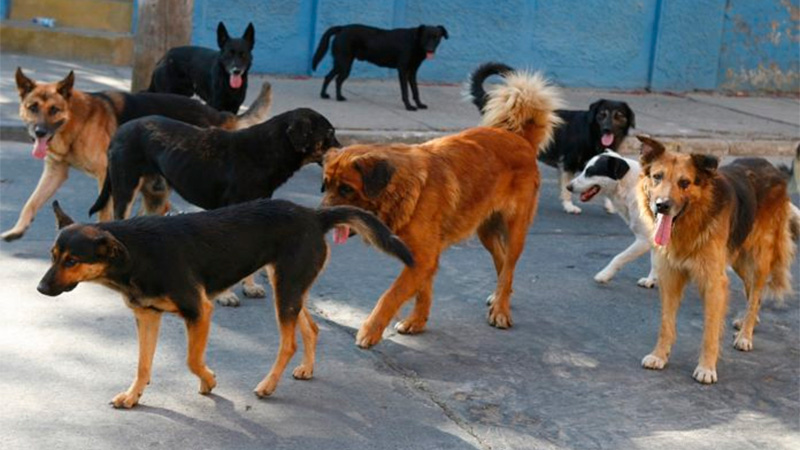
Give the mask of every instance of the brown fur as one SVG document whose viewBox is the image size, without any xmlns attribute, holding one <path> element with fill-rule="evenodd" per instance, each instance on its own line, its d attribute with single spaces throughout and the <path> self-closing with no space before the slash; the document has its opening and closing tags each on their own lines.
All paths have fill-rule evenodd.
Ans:
<svg viewBox="0 0 800 450">
<path fill-rule="evenodd" d="M 762 159 L 743 159 L 717 170 L 716 158 L 703 155 L 688 155 L 667 151 L 661 143 L 646 137 L 638 137 L 643 143 L 641 159 L 643 169 L 639 187 L 640 211 L 645 220 L 655 224 L 654 206 L 657 199 L 671 202 L 670 213 L 674 218 L 672 236 L 666 246 L 655 246 L 655 263 L 657 268 L 662 306 L 662 322 L 657 347 L 641 362 L 645 368 L 661 369 L 666 365 L 675 337 L 675 320 L 685 285 L 691 280 L 697 283 L 704 302 L 705 317 L 703 340 L 699 362 L 693 377 L 701 383 L 713 383 L 717 381 L 716 365 L 729 295 L 729 283 L 726 270 L 730 264 L 744 282 L 749 306 L 733 345 L 741 351 L 751 351 L 753 330 L 757 320 L 763 291 L 767 286 L 773 295 L 781 296 L 790 291 L 790 266 L 794 258 L 795 246 L 790 231 L 800 220 L 789 200 L 785 175 Z"/>
<path fill-rule="evenodd" d="M 482 243 L 492 255 L 498 277 L 488 314 L 488 323 L 499 328 L 511 327 L 510 301 L 514 268 L 523 249 L 528 228 L 536 212 L 540 182 L 537 160 L 538 150 L 551 134 L 554 121 L 553 106 L 558 104 L 557 94 L 539 77 L 532 77 L 530 85 L 516 79 L 517 86 L 507 86 L 508 91 L 518 89 L 511 96 L 503 89 L 494 93 L 512 98 L 506 102 L 489 102 L 495 108 L 490 115 L 497 126 L 475 128 L 417 145 L 358 145 L 327 153 L 324 169 L 325 205 L 349 204 L 372 211 L 409 246 L 414 255 L 415 266 L 406 268 L 380 300 L 357 334 L 356 344 L 362 347 L 370 347 L 381 339 L 383 331 L 405 301 L 416 295 L 416 302 L 411 315 L 395 326 L 400 333 L 418 333 L 423 331 L 430 312 L 433 282 L 441 252 L 453 244 L 469 237 L 477 231 Z"/>
</svg>

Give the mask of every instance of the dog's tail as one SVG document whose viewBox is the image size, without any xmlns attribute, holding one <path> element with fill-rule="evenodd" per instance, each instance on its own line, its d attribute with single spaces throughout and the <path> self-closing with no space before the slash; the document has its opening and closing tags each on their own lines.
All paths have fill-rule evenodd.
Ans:
<svg viewBox="0 0 800 450">
<path fill-rule="evenodd" d="M 518 134 L 528 140 L 537 151 L 546 147 L 552 141 L 554 129 L 564 121 L 555 113 L 563 104 L 560 91 L 539 73 L 531 73 L 524 71 L 507 72 L 503 77 L 505 82 L 492 87 L 485 95 L 486 99 L 483 111 L 482 125 L 500 128 Z"/>
<path fill-rule="evenodd" d="M 108 203 L 110 199 L 111 195 L 111 185 L 110 168 L 106 174 L 102 189 L 98 197 L 94 203 L 91 207 L 89 211 L 89 215 L 90 217 L 96 213 L 104 208 Z"/>
<path fill-rule="evenodd" d="M 410 267 L 414 265 L 414 260 L 411 252 L 404 242 L 394 235 L 388 227 L 372 214 L 362 209 L 350 206 L 321 207 L 317 212 L 317 216 L 322 227 L 325 232 L 335 227 L 343 227 L 336 232 L 343 232 L 345 239 L 349 233 L 350 226 L 369 243 L 384 252 L 397 258 Z"/>
<path fill-rule="evenodd" d="M 235 121 L 232 128 L 236 130 L 244 129 L 263 122 L 267 119 L 271 108 L 272 100 L 272 91 L 271 84 L 266 81 L 262 85 L 261 91 L 251 106 L 243 113 L 235 117 Z"/>
<path fill-rule="evenodd" d="M 318 65 L 323 58 L 327 52 L 329 46 L 329 42 L 332 36 L 340 32 L 342 28 L 341 26 L 335 26 L 330 28 L 325 32 L 321 38 L 316 51 L 313 57 L 312 64 L 312 70 L 316 70 Z"/>
<path fill-rule="evenodd" d="M 508 73 L 514 72 L 513 68 L 505 64 L 496 62 L 489 62 L 481 65 L 471 74 L 465 86 L 465 95 L 479 110 L 482 113 L 488 99 L 488 96 L 483 86 L 484 81 L 491 76 L 496 75 L 504 76 Z"/>
<path fill-rule="evenodd" d="M 785 222 L 782 219 L 783 226 L 779 225 L 776 245 L 774 247 L 774 254 L 772 258 L 770 276 L 768 283 L 768 290 L 767 294 L 780 300 L 788 294 L 792 292 L 792 275 L 791 266 L 795 258 L 797 247 L 797 242 L 800 238 L 800 209 L 789 201 L 787 201 L 785 206 L 787 210 Z"/>
</svg>

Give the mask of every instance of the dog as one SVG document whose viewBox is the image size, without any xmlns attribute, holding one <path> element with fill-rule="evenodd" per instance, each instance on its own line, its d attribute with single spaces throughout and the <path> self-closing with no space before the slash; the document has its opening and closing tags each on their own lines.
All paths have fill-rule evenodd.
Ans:
<svg viewBox="0 0 800 450">
<path fill-rule="evenodd" d="M 98 179 L 98 189 L 102 187 L 107 169 L 107 151 L 109 143 L 119 125 L 136 118 L 154 114 L 161 115 L 202 127 L 216 127 L 231 130 L 245 128 L 263 121 L 268 114 L 271 104 L 271 86 L 265 82 L 259 96 L 248 111 L 238 116 L 216 110 L 195 100 L 176 95 L 145 93 L 132 94 L 116 91 L 85 93 L 73 87 L 75 78 L 72 71 L 63 80 L 53 83 L 38 83 L 27 77 L 19 67 L 16 72 L 16 83 L 21 101 L 19 114 L 34 142 L 32 156 L 44 160 L 44 169 L 38 184 L 23 208 L 14 227 L 2 233 L 1 237 L 6 241 L 11 241 L 22 237 L 40 208 L 66 180 L 71 166 Z M 146 206 L 163 194 L 159 188 L 160 181 L 150 179 L 143 190 Z M 100 219 L 107 220 L 111 217 L 110 208 L 101 212 Z"/>
<path fill-rule="evenodd" d="M 662 320 L 658 341 L 653 351 L 642 359 L 643 368 L 660 370 L 665 367 L 676 336 L 675 322 L 684 287 L 690 280 L 696 282 L 704 303 L 704 329 L 699 363 L 693 373 L 693 379 L 705 384 L 715 383 L 718 379 L 716 366 L 729 294 L 728 278 L 726 268 L 730 265 L 744 283 L 749 306 L 735 337 L 734 348 L 749 352 L 753 347 L 753 332 L 765 286 L 772 295 L 780 297 L 791 291 L 791 267 L 800 230 L 800 210 L 790 203 L 787 191 L 787 176 L 762 158 L 741 158 L 719 169 L 716 157 L 699 154 L 681 154 L 667 151 L 661 142 L 639 135 L 642 146 L 641 157 L 642 171 L 638 192 L 640 214 L 653 228 L 654 251 L 662 309 Z"/>
<path fill-rule="evenodd" d="M 252 52 L 255 42 L 255 32 L 253 24 L 249 24 L 241 38 L 231 38 L 224 24 L 220 21 L 217 30 L 218 51 L 207 48 L 194 46 L 183 46 L 170 49 L 157 64 L 153 72 L 148 91 L 183 95 L 190 97 L 196 94 L 210 106 L 218 110 L 237 113 L 245 98 L 248 82 L 248 72 L 252 63 Z"/>
<path fill-rule="evenodd" d="M 314 71 L 327 52 L 330 39 L 335 36 L 332 47 L 333 67 L 324 79 L 320 96 L 328 100 L 327 87 L 336 76 L 336 99 L 341 102 L 346 100 L 341 91 L 342 84 L 349 76 L 353 61 L 357 59 L 366 61 L 382 67 L 398 69 L 402 100 L 407 110 L 411 111 L 428 108 L 420 100 L 417 82 L 417 72 L 424 59 L 433 59 L 436 50 L 442 38 L 448 39 L 449 35 L 444 26 L 421 25 L 415 28 L 408 28 L 387 30 L 359 24 L 345 25 L 328 28 L 321 38 L 313 58 L 312 67 Z M 416 107 L 409 102 L 407 90 L 409 84 Z"/>
<path fill-rule="evenodd" d="M 560 110 L 556 112 L 563 121 L 563 125 L 556 129 L 553 144 L 540 154 L 539 160 L 559 170 L 560 199 L 565 212 L 572 214 L 580 214 L 582 210 L 572 202 L 572 195 L 566 188 L 568 184 L 585 166 L 590 159 L 608 149 L 617 151 L 628 134 L 630 128 L 635 128 L 635 114 L 626 102 L 601 99 L 590 105 L 588 111 L 568 110 Z M 477 68 L 470 77 L 467 84 L 469 97 L 482 113 L 486 104 L 486 93 L 483 87 L 484 80 L 493 75 L 505 76 L 514 72 L 513 68 L 501 63 L 486 63 Z M 610 200 L 605 199 L 605 208 L 608 213 L 614 214 L 613 204 Z"/>
<path fill-rule="evenodd" d="M 309 290 L 326 263 L 329 251 L 324 236 L 330 228 L 345 226 L 355 228 L 370 244 L 412 266 L 413 258 L 407 247 L 371 214 L 353 207 L 310 209 L 285 201 L 263 199 L 210 211 L 164 217 L 150 216 L 93 225 L 75 223 L 53 202 L 59 233 L 51 250 L 52 264 L 36 288 L 44 295 L 55 296 L 73 289 L 81 282 L 96 282 L 120 293 L 136 318 L 139 341 L 139 364 L 136 377 L 128 389 L 115 396 L 110 403 L 117 408 L 130 408 L 137 404 L 151 378 L 151 369 L 162 312 L 175 313 L 185 320 L 187 332 L 189 370 L 200 378 L 200 394 L 209 394 L 216 384 L 215 374 L 206 365 L 204 356 L 214 305 L 209 299 L 260 267 L 269 264 L 280 336 L 279 352 L 271 371 L 255 388 L 256 396 L 263 397 L 273 393 L 285 368 L 296 350 L 295 331 L 298 323 L 304 346 L 303 362 L 293 372 L 295 379 L 308 380 L 313 374 L 318 328 L 304 305 Z"/>
<path fill-rule="evenodd" d="M 536 213 L 540 183 L 536 154 L 551 140 L 553 129 L 559 120 L 553 111 L 561 104 L 559 92 L 540 76 L 521 73 L 509 75 L 504 85 L 493 90 L 486 108 L 483 126 L 416 145 L 356 145 L 328 152 L 323 165 L 323 205 L 329 206 L 346 204 L 361 207 L 374 213 L 410 247 L 415 257 L 415 267 L 407 267 L 384 294 L 357 333 L 356 344 L 364 349 L 379 342 L 383 331 L 405 301 L 416 295 L 416 302 L 410 316 L 396 324 L 396 330 L 405 335 L 423 332 L 430 312 L 433 284 L 440 254 L 452 244 L 467 238 L 476 232 L 493 259 L 498 278 L 496 289 L 489 299 L 488 323 L 500 329 L 512 326 L 510 303 L 515 265 L 523 250 L 528 229 Z"/>
<path fill-rule="evenodd" d="M 599 194 L 603 194 L 611 201 L 615 211 L 626 223 L 635 236 L 635 241 L 627 248 L 612 259 L 607 266 L 595 275 L 594 280 L 599 283 L 608 283 L 622 267 L 651 250 L 652 246 L 651 242 L 652 230 L 649 223 L 641 218 L 638 205 L 637 190 L 641 169 L 639 162 L 626 158 L 611 150 L 605 152 L 590 159 L 581 173 L 567 185 L 567 191 L 579 194 L 581 202 L 587 202 Z M 654 288 L 657 279 L 651 257 L 651 269 L 647 277 L 637 280 L 640 287 Z"/>
<path fill-rule="evenodd" d="M 323 156 L 328 149 L 341 146 L 335 136 L 335 129 L 325 117 L 311 109 L 301 108 L 278 115 L 263 123 L 238 131 L 202 128 L 159 116 L 150 116 L 129 122 L 120 127 L 110 145 L 108 171 L 101 193 L 90 210 L 90 215 L 103 210 L 112 199 L 115 220 L 129 218 L 138 186 L 145 177 L 160 176 L 188 202 L 205 209 L 213 209 L 260 198 L 270 198 L 275 190 L 304 165 L 310 163 L 321 163 Z M 248 297 L 262 297 L 267 294 L 263 287 L 254 283 L 254 276 L 247 276 L 242 290 Z M 240 303 L 233 291 L 228 291 L 216 300 L 226 306 L 236 306 Z M 161 209 L 159 204 L 150 209 Z"/>
</svg>

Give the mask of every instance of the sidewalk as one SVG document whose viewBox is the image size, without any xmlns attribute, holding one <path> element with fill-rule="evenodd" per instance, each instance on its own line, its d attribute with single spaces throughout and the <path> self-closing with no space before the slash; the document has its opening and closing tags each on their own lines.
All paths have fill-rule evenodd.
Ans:
<svg viewBox="0 0 800 450">
<path fill-rule="evenodd" d="M 701 93 L 679 94 L 624 93 L 586 89 L 563 89 L 569 108 L 582 109 L 598 98 L 612 98 L 628 102 L 636 113 L 636 133 L 645 133 L 680 145 L 682 149 L 725 155 L 758 155 L 791 156 L 800 138 L 800 99 L 784 97 L 729 97 Z M 475 107 L 461 98 L 461 86 L 447 85 L 421 85 L 421 97 L 430 109 L 411 113 L 403 108 L 397 80 L 348 80 L 344 86 L 344 94 L 349 100 L 343 103 L 319 98 L 320 79 L 299 79 L 260 75 L 251 77 L 245 105 L 249 105 L 264 80 L 270 80 L 274 89 L 273 115 L 298 107 L 310 107 L 325 115 L 337 129 L 337 134 L 343 143 L 393 141 L 417 142 L 446 133 L 452 133 L 477 124 L 480 116 Z M 53 81 L 63 78 L 69 70 L 74 70 L 77 78 L 76 87 L 83 90 L 129 89 L 131 72 L 129 68 L 80 64 L 4 53 L 0 55 L 0 132 L 3 140 L 28 141 L 27 136 L 18 117 L 18 98 L 13 73 L 18 65 L 35 80 Z"/>
</svg>

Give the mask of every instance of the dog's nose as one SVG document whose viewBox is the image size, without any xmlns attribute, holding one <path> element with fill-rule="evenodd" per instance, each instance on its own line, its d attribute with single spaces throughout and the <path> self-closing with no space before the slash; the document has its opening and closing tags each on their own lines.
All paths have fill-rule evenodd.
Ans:
<svg viewBox="0 0 800 450">
<path fill-rule="evenodd" d="M 243 72 L 238 68 L 233 68 L 231 71 L 232 74 L 237 75 L 241 74 Z"/>
<path fill-rule="evenodd" d="M 570 182 L 566 187 L 566 188 L 569 192 L 573 192 L 574 189 L 572 184 Z"/>
<path fill-rule="evenodd" d="M 655 205 L 657 213 L 664 214 L 666 214 L 670 209 L 672 205 L 671 201 L 667 200 L 663 200 L 665 201 L 657 201 Z"/>
<path fill-rule="evenodd" d="M 40 138 L 46 136 L 48 133 L 46 129 L 44 127 L 40 126 L 36 126 L 34 129 L 34 133 L 36 137 Z"/>
</svg>

